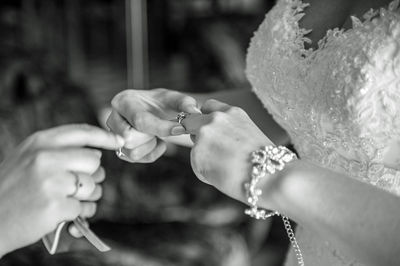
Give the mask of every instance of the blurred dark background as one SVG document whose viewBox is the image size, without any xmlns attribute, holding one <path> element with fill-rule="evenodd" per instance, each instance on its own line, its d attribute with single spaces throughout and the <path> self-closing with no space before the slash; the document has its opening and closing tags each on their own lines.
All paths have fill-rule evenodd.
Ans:
<svg viewBox="0 0 400 266">
<path fill-rule="evenodd" d="M 0 4 L 0 120 L 0 153 L 1 159 L 23 139 L 35 131 L 66 123 L 86 123 L 101 125 L 112 96 L 125 88 L 138 88 L 143 89 L 159 87 L 195 92 L 204 92 L 231 89 L 251 89 L 244 73 L 246 51 L 250 38 L 274 2 L 266 0 L 67 0 L 3 0 Z M 104 185 L 104 196 L 100 203 L 98 213 L 91 223 L 92 227 L 114 250 L 106 254 L 97 253 L 85 240 L 74 240 L 65 233 L 60 251 L 66 251 L 53 256 L 48 255 L 40 242 L 12 253 L 0 260 L 0 265 L 204 265 L 212 266 L 282 265 L 287 244 L 280 220 L 261 222 L 252 221 L 243 215 L 244 206 L 232 200 L 197 180 L 191 171 L 187 149 L 178 147 L 152 165 L 128 164 L 118 160 L 112 152 L 106 153 L 103 158 L 108 177 Z"/>
</svg>

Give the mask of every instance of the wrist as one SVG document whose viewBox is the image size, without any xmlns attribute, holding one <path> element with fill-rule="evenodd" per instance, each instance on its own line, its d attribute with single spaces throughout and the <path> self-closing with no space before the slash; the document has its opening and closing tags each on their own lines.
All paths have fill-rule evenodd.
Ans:
<svg viewBox="0 0 400 266">
<path fill-rule="evenodd" d="M 290 163 L 297 160 L 297 155 L 284 146 L 267 145 L 251 153 L 251 158 L 252 168 L 250 174 L 250 180 L 245 183 L 246 199 L 249 208 L 244 212 L 248 215 L 257 219 L 266 219 L 274 215 L 279 215 L 278 209 L 274 206 L 276 202 L 273 195 L 276 190 L 275 186 L 279 185 L 279 173 Z"/>
<path fill-rule="evenodd" d="M 296 160 L 289 163 L 280 171 L 271 176 L 271 180 L 266 189 L 267 189 L 268 193 L 264 193 L 263 202 L 264 198 L 268 202 L 268 206 L 273 209 L 283 213 L 287 213 L 288 198 L 286 196 L 292 189 L 292 185 L 288 180 L 292 179 L 296 168 L 299 162 L 300 161 Z"/>
</svg>

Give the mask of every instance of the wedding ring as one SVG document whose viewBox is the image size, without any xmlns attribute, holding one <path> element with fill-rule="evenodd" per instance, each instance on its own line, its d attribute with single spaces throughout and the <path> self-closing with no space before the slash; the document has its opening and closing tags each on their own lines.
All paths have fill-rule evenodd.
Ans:
<svg viewBox="0 0 400 266">
<path fill-rule="evenodd" d="M 118 148 L 120 149 L 116 150 L 116 155 L 119 157 L 128 157 L 123 153 L 122 148 Z"/>
<path fill-rule="evenodd" d="M 79 175 L 75 172 L 71 171 L 71 173 L 75 178 L 75 188 L 74 192 L 69 195 L 71 197 L 75 197 L 78 193 L 80 189 L 81 188 L 83 187 L 83 183 L 81 181 Z"/>
<path fill-rule="evenodd" d="M 189 115 L 191 114 L 185 112 L 181 112 L 179 113 L 178 113 L 176 118 L 177 122 L 183 126 L 182 123 L 183 120 Z"/>
</svg>

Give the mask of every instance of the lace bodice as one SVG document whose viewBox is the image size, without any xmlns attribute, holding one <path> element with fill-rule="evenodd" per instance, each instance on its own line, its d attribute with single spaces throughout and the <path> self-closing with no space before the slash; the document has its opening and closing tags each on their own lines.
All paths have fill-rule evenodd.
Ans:
<svg viewBox="0 0 400 266">
<path fill-rule="evenodd" d="M 328 31 L 326 35 L 319 43 L 318 50 L 306 49 L 304 43 L 310 41 L 306 36 L 310 31 L 299 26 L 299 21 L 304 15 L 304 11 L 308 5 L 299 0 L 279 0 L 275 7 L 269 12 L 252 39 L 247 58 L 247 74 L 256 94 L 276 120 L 288 133 L 301 158 L 310 160 L 317 164 L 371 184 L 400 196 L 400 136 L 400 23 L 399 0 L 391 2 L 389 7 L 367 12 L 361 20 L 352 16 L 352 29 L 346 30 L 334 29 Z M 297 236 L 305 257 L 306 265 L 362 265 L 349 258 L 345 258 L 324 239 L 300 227 Z"/>
</svg>

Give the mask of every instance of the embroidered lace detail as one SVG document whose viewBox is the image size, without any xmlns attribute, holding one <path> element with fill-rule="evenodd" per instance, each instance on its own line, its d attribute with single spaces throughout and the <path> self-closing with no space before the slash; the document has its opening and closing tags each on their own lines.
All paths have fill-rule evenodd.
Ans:
<svg viewBox="0 0 400 266">
<path fill-rule="evenodd" d="M 399 0 L 392 1 L 388 7 L 369 11 L 360 19 L 352 16 L 352 28 L 347 30 L 335 29 L 327 31 L 326 36 L 318 42 L 318 49 L 305 49 L 305 43 L 311 43 L 310 39 L 306 37 L 310 30 L 301 28 L 299 23 L 308 5 L 299 0 L 280 0 L 273 9 L 269 12 L 252 39 L 248 52 L 247 63 L 247 75 L 253 86 L 254 91 L 278 123 L 287 130 L 301 158 L 309 160 L 317 164 L 371 184 L 400 196 L 400 39 L 400 23 Z M 313 232 L 300 229 L 298 238 L 305 257 L 306 265 L 362 265 L 343 256 Z"/>
</svg>

